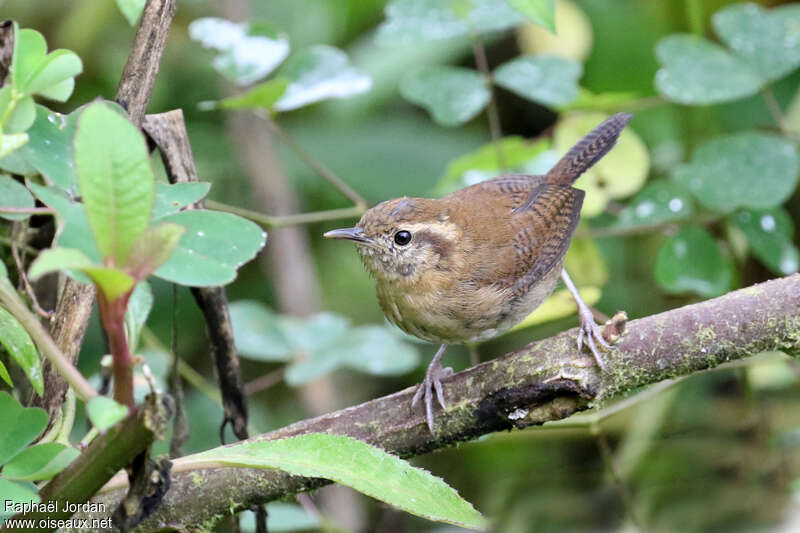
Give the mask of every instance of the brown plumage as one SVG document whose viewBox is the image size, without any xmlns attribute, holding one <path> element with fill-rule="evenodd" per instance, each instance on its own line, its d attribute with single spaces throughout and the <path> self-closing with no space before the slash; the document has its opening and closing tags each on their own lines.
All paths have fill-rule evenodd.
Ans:
<svg viewBox="0 0 800 533">
<path fill-rule="evenodd" d="M 386 316 L 403 330 L 426 340 L 445 344 L 484 340 L 513 327 L 537 307 L 554 289 L 561 274 L 565 254 L 578 221 L 584 192 L 571 186 L 575 180 L 612 148 L 631 115 L 617 114 L 605 121 L 573 147 L 545 176 L 516 174 L 504 175 L 457 191 L 440 199 L 411 198 L 405 197 L 383 202 L 366 212 L 355 228 L 327 232 L 326 237 L 354 240 L 366 266 L 376 280 L 378 298 Z M 440 350 L 430 367 L 424 384 L 429 424 L 432 428 L 429 388 L 436 388 L 440 403 L 444 404 L 438 381 Z M 590 342 L 598 362 L 602 364 L 594 345 Z"/>
</svg>

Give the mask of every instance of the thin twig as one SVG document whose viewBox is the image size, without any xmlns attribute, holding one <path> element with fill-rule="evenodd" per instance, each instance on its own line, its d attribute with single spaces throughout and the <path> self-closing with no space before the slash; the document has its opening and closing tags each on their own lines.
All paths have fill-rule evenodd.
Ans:
<svg viewBox="0 0 800 533">
<path fill-rule="evenodd" d="M 359 206 L 313 212 L 279 216 L 273 216 L 264 214 L 248 209 L 230 205 L 206 199 L 205 204 L 208 209 L 223 211 L 241 216 L 255 222 L 265 228 L 270 229 L 295 225 L 360 217 L 366 211 L 365 207 Z"/>
<path fill-rule="evenodd" d="M 73 387 L 80 398 L 85 402 L 98 395 L 96 391 L 63 353 L 44 329 L 36 315 L 29 311 L 27 307 L 10 285 L 6 282 L 0 281 L 0 301 L 17 319 L 31 336 L 41 352 L 59 372 L 62 377 Z"/>
<path fill-rule="evenodd" d="M 788 137 L 792 137 L 793 139 L 794 134 L 786 123 L 784 114 L 770 86 L 765 86 L 762 91 L 762 95 L 767 106 L 769 112 L 782 134 Z"/>
<path fill-rule="evenodd" d="M 485 85 L 489 91 L 490 97 L 487 109 L 487 113 L 492 141 L 495 145 L 498 163 L 500 169 L 506 169 L 506 162 L 504 153 L 499 142 L 503 136 L 501 126 L 499 114 L 496 101 L 496 96 L 492 81 L 492 78 L 484 45 L 478 33 L 473 31 L 472 35 L 473 45 L 473 49 L 476 66 L 483 76 Z"/>
<path fill-rule="evenodd" d="M 12 240 L 11 251 L 19 276 L 20 281 L 29 297 L 33 308 L 36 313 L 44 318 L 50 318 L 54 312 L 44 310 L 39 303 L 34 290 L 29 281 L 25 269 L 24 261 L 19 252 L 18 247 L 19 235 L 25 233 L 21 230 L 22 226 L 19 222 L 14 222 L 12 226 Z"/>
<path fill-rule="evenodd" d="M 366 208 L 369 204 L 360 194 L 353 189 L 336 174 L 312 154 L 305 149 L 292 135 L 273 120 L 267 112 L 255 109 L 254 113 L 265 121 L 265 122 L 272 131 L 283 139 L 309 166 L 330 183 L 345 196 L 349 199 L 354 202 L 357 207 Z"/>
<path fill-rule="evenodd" d="M 689 218 L 682 220 L 652 224 L 646 224 L 630 226 L 615 226 L 588 228 L 578 228 L 575 233 L 575 238 L 606 238 L 663 232 L 676 231 L 681 225 L 689 223 L 704 226 L 712 224 L 719 221 L 721 216 L 713 214 L 708 214 Z"/>
<path fill-rule="evenodd" d="M 55 215 L 55 210 L 51 208 L 47 207 L 22 207 L 0 206 L 0 214 L 17 214 L 40 215 Z"/>
<path fill-rule="evenodd" d="M 244 389 L 246 395 L 251 395 L 267 389 L 279 383 L 283 380 L 286 371 L 286 367 L 281 367 L 252 380 L 245 384 Z"/>
</svg>

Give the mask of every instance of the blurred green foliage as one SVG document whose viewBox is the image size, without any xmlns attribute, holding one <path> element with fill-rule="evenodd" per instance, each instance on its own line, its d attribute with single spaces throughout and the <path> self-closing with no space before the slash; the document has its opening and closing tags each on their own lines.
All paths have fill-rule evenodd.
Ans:
<svg viewBox="0 0 800 533">
<path fill-rule="evenodd" d="M 623 308 L 633 317 L 655 313 L 798 270 L 798 125 L 786 111 L 800 108 L 798 6 L 772 0 L 751 4 L 716 1 L 556 0 L 558 36 L 571 35 L 569 43 L 546 39 L 520 14 L 501 9 L 485 16 L 493 1 L 475 1 L 474 27 L 481 32 L 495 84 L 486 84 L 475 66 L 469 27 L 456 9 L 444 8 L 441 17 L 403 18 L 444 3 L 420 1 L 380 0 L 299 0 L 292 2 L 250 2 L 249 21 L 267 23 L 291 43 L 291 53 L 332 45 L 348 54 L 348 65 L 371 78 L 371 90 L 277 115 L 279 124 L 372 204 L 396 196 L 441 194 L 503 171 L 544 172 L 573 140 L 612 111 L 632 109 L 637 113 L 629 129 L 647 160 L 630 169 L 631 155 L 589 177 L 587 204 L 596 206 L 578 230 L 600 253 L 582 253 L 577 284 L 602 289 L 596 308 L 608 314 Z M 540 531 L 613 531 L 636 527 L 649 531 L 746 531 L 783 526 L 793 517 L 799 472 L 796 361 L 774 354 L 745 366 L 696 376 L 588 428 L 537 429 L 496 435 L 418 461 L 453 485 L 505 533 Z M 244 140 L 230 137 L 228 111 L 201 112 L 196 104 L 236 95 L 211 66 L 215 55 L 190 38 L 189 24 L 204 17 L 226 17 L 225 2 L 181 0 L 149 110 L 154 113 L 180 107 L 184 111 L 201 180 L 211 182 L 210 198 L 258 210 L 235 148 Z M 50 47 L 74 50 L 84 66 L 69 102 L 46 105 L 65 114 L 99 96 L 112 97 L 135 31 L 113 2 L 5 0 L 2 15 L 45 34 Z M 352 249 L 322 240 L 319 235 L 339 222 L 306 225 L 325 310 L 358 326 L 384 324 L 372 284 Z M 188 292 L 179 289 L 174 316 L 171 287 L 155 280 L 149 326 L 168 345 L 172 318 L 177 315 L 178 353 L 204 377 L 214 380 L 201 318 Z M 401 94 L 445 112 L 436 102 L 457 103 L 428 87 L 409 91 L 422 73 L 458 72 L 473 81 L 480 105 L 445 128 Z M 348 202 L 287 147 L 275 142 L 280 164 L 304 212 L 348 206 Z M 281 382 L 250 397 L 251 428 L 264 432 L 308 415 L 303 391 Z M 368 377 L 338 362 L 330 410 L 406 387 L 422 376 Z M 221 409 L 209 391 L 191 385 L 186 392 L 192 432 L 186 452 L 216 446 Z M 274 310 L 277 301 L 269 272 L 254 263 L 244 267 L 228 290 L 230 301 L 255 299 Z M 476 348 L 483 360 L 576 324 L 573 316 L 517 331 Z M 29 131 L 53 143 L 51 159 L 71 157 L 71 145 L 57 138 L 40 106 Z M 97 323 L 93 321 L 81 358 L 81 370 L 94 375 L 105 350 Z M 497 104 L 504 139 L 493 143 L 483 111 L 489 89 Z M 76 183 L 68 167 L 27 158 L 29 164 L 55 182 Z M 263 360 L 243 360 L 245 381 L 283 368 L 286 363 Z M 387 531 L 384 508 L 368 505 L 363 530 Z M 394 521 L 392 531 L 434 531 L 435 525 L 405 516 Z M 446 362 L 458 369 L 469 365 L 464 351 L 452 350 Z M 152 367 L 163 378 L 170 362 L 153 357 Z M 7 364 L 15 385 L 20 383 L 17 366 Z M 598 431 L 612 453 L 604 455 Z M 73 115 L 57 115 L 69 125 Z"/>
</svg>

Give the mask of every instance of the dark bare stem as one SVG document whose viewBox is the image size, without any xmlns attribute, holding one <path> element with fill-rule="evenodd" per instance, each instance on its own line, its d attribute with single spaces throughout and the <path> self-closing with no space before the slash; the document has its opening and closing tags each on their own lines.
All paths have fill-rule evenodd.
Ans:
<svg viewBox="0 0 800 533">
<path fill-rule="evenodd" d="M 12 227 L 12 242 L 11 249 L 13 258 L 22 284 L 31 301 L 31 305 L 36 313 L 43 318 L 50 318 L 52 311 L 45 311 L 40 305 L 33 289 L 27 277 L 23 257 L 19 254 L 19 249 L 20 241 L 24 241 L 24 231 L 20 222 L 15 222 Z"/>
<path fill-rule="evenodd" d="M 255 211 L 210 200 L 205 200 L 206 208 L 236 214 L 255 222 L 265 228 L 270 229 L 295 225 L 354 218 L 360 217 L 365 212 L 365 207 L 355 206 L 348 208 L 336 209 L 313 212 L 279 216 L 266 215 Z"/>
<path fill-rule="evenodd" d="M 436 411 L 436 435 L 429 433 L 422 411 L 409 406 L 416 386 L 353 407 L 297 423 L 252 439 L 269 440 L 317 432 L 348 435 L 403 457 L 419 455 L 491 432 L 536 425 L 565 418 L 593 406 L 597 400 L 684 375 L 689 375 L 765 351 L 782 350 L 789 354 L 800 352 L 800 273 L 733 292 L 715 299 L 628 322 L 626 333 L 607 356 L 610 373 L 602 373 L 587 363 L 586 355 L 575 352 L 575 329 L 532 343 L 520 351 L 510 353 L 443 379 L 447 409 Z M 176 460 L 172 486 L 162 507 L 142 524 L 142 531 L 154 531 L 163 523 L 189 525 L 249 507 L 254 502 L 265 502 L 319 486 L 324 483 L 272 470 L 229 468 L 199 463 L 190 456 Z M 94 498 L 110 507 L 124 494 L 125 476 L 117 476 Z"/>
<path fill-rule="evenodd" d="M 473 49 L 476 66 L 483 75 L 486 86 L 490 93 L 490 98 L 487 110 L 491 137 L 496 147 L 498 163 L 501 169 L 506 169 L 506 162 L 502 148 L 499 143 L 503 135 L 496 100 L 496 96 L 489 67 L 485 49 L 483 42 L 477 32 L 473 32 Z"/>
<path fill-rule="evenodd" d="M 114 384 L 114 400 L 121 404 L 128 406 L 131 410 L 135 409 L 133 374 L 133 359 L 131 355 L 125 333 L 124 320 L 128 300 L 130 296 L 130 292 L 109 303 L 101 292 L 98 296 L 98 301 L 101 321 L 108 336 L 110 350 L 113 360 Z"/>
<path fill-rule="evenodd" d="M 312 154 L 305 149 L 293 136 L 276 122 L 265 112 L 256 111 L 255 113 L 264 120 L 273 133 L 277 135 L 302 159 L 316 172 L 325 179 L 358 207 L 365 208 L 369 205 L 366 200 L 323 163 Z"/>
</svg>

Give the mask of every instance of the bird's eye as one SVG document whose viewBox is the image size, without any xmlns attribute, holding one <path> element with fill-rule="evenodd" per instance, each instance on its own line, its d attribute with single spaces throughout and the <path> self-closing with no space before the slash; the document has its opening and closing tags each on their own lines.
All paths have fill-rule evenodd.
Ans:
<svg viewBox="0 0 800 533">
<path fill-rule="evenodd" d="M 411 241 L 412 237 L 410 232 L 405 230 L 401 230 L 396 232 L 394 236 L 394 240 L 397 245 L 403 246 L 407 245 Z"/>
</svg>

